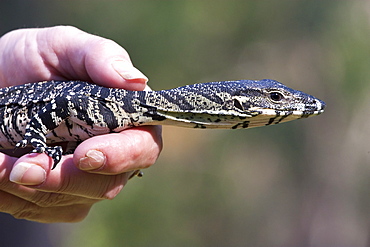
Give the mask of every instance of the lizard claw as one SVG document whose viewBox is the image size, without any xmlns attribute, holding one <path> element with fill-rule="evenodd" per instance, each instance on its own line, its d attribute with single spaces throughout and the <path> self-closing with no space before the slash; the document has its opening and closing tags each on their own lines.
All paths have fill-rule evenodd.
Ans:
<svg viewBox="0 0 370 247">
<path fill-rule="evenodd" d="M 60 146 L 57 146 L 53 147 L 47 147 L 45 151 L 45 153 L 53 159 L 53 165 L 51 169 L 53 170 L 57 165 L 60 161 L 62 157 L 63 151 L 62 147 Z"/>
<path fill-rule="evenodd" d="M 45 153 L 50 157 L 53 159 L 53 164 L 52 169 L 54 169 L 60 161 L 62 157 L 63 151 L 63 150 L 61 146 L 50 147 L 46 146 L 38 145 L 34 147 L 34 149 L 30 152 L 35 153 Z M 26 147 L 28 145 L 28 141 L 24 139 L 24 140 L 19 141 L 15 146 L 15 149 L 22 148 Z"/>
<path fill-rule="evenodd" d="M 15 145 L 15 149 L 22 148 L 26 147 L 28 145 L 28 141 L 24 139 L 20 141 Z"/>
</svg>

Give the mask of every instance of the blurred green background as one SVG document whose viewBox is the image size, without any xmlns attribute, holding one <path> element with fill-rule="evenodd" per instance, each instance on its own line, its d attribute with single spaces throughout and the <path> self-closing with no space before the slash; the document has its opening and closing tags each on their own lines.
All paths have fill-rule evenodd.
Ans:
<svg viewBox="0 0 370 247">
<path fill-rule="evenodd" d="M 370 246 L 370 110 L 370 1 L 248 1 L 244 0 L 212 1 L 133 1 L 32 1 L 0 1 L 0 34 L 22 27 L 40 27 L 56 25 L 72 25 L 88 32 L 114 40 L 128 51 L 135 65 L 150 78 L 150 86 L 154 89 L 161 89 L 199 82 L 239 79 L 276 79 L 291 87 L 316 96 L 327 103 L 327 111 L 321 116 L 270 127 L 236 131 L 226 130 L 199 130 L 164 127 L 164 151 L 155 165 L 146 170 L 144 178 L 131 180 L 116 199 L 96 204 L 88 217 L 81 223 L 42 225 L 30 225 L 29 231 L 40 230 L 53 246 L 263 246 Z M 0 223 L 1 232 L 12 235 L 5 221 Z M 30 246 L 37 241 L 30 235 Z"/>
</svg>

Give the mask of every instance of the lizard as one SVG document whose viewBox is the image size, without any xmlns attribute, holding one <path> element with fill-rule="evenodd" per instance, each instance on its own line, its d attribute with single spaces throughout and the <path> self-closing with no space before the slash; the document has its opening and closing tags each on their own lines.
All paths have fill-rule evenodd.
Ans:
<svg viewBox="0 0 370 247">
<path fill-rule="evenodd" d="M 277 81 L 269 79 L 261 80 L 242 80 L 201 83 L 160 91 L 131 91 L 115 88 L 108 88 L 82 81 L 45 81 L 3 88 L 0 89 L 0 149 L 21 148 L 32 146 L 34 153 L 45 153 L 53 159 L 53 170 L 61 159 L 63 154 L 62 146 L 47 146 L 51 143 L 66 142 L 79 143 L 93 136 L 116 132 L 132 127 L 144 125 L 172 125 L 195 128 L 207 129 L 241 129 L 272 125 L 321 114 L 326 106 L 324 102 L 312 96 L 300 91 L 292 89 Z M 66 152 L 73 153 L 73 149 Z"/>
</svg>

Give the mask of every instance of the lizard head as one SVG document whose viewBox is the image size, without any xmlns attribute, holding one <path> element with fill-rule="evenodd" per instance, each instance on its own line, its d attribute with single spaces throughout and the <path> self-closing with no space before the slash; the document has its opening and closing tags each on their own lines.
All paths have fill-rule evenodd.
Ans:
<svg viewBox="0 0 370 247">
<path fill-rule="evenodd" d="M 237 111 L 241 114 L 249 114 L 251 117 L 248 127 L 252 127 L 279 123 L 293 120 L 301 118 L 305 118 L 323 113 L 326 104 L 313 96 L 297 90 L 292 89 L 277 81 L 268 79 L 257 81 L 245 81 L 243 80 L 230 82 L 230 93 L 232 104 L 225 104 L 224 108 L 232 107 L 233 111 Z"/>
<path fill-rule="evenodd" d="M 258 81 L 237 81 L 230 83 L 232 84 L 230 93 L 234 102 L 235 106 L 241 110 L 245 109 L 248 110 L 272 110 L 284 113 L 292 112 L 294 114 L 304 116 L 316 115 L 321 114 L 326 106 L 324 102 L 310 95 L 300 91 L 292 89 L 279 82 L 273 80 L 266 79 Z"/>
</svg>

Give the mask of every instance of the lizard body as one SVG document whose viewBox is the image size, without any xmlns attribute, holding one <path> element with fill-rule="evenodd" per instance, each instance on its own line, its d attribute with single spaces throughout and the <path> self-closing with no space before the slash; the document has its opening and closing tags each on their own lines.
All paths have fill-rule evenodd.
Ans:
<svg viewBox="0 0 370 247">
<path fill-rule="evenodd" d="M 54 167 L 60 161 L 63 151 L 60 146 L 50 147 L 46 144 L 67 141 L 80 142 L 93 136 L 114 132 L 119 132 L 127 128 L 143 125 L 176 125 L 185 127 L 204 128 L 237 129 L 271 125 L 320 114 L 324 111 L 325 106 L 324 102 L 312 96 L 290 88 L 274 80 L 265 79 L 259 81 L 247 80 L 202 83 L 161 91 L 130 91 L 121 89 L 107 88 L 81 81 L 47 81 L 4 88 L 0 89 L 0 148 L 4 149 L 17 147 L 22 148 L 30 145 L 34 148 L 32 152 L 40 153 L 44 152 L 54 159 Z"/>
</svg>

